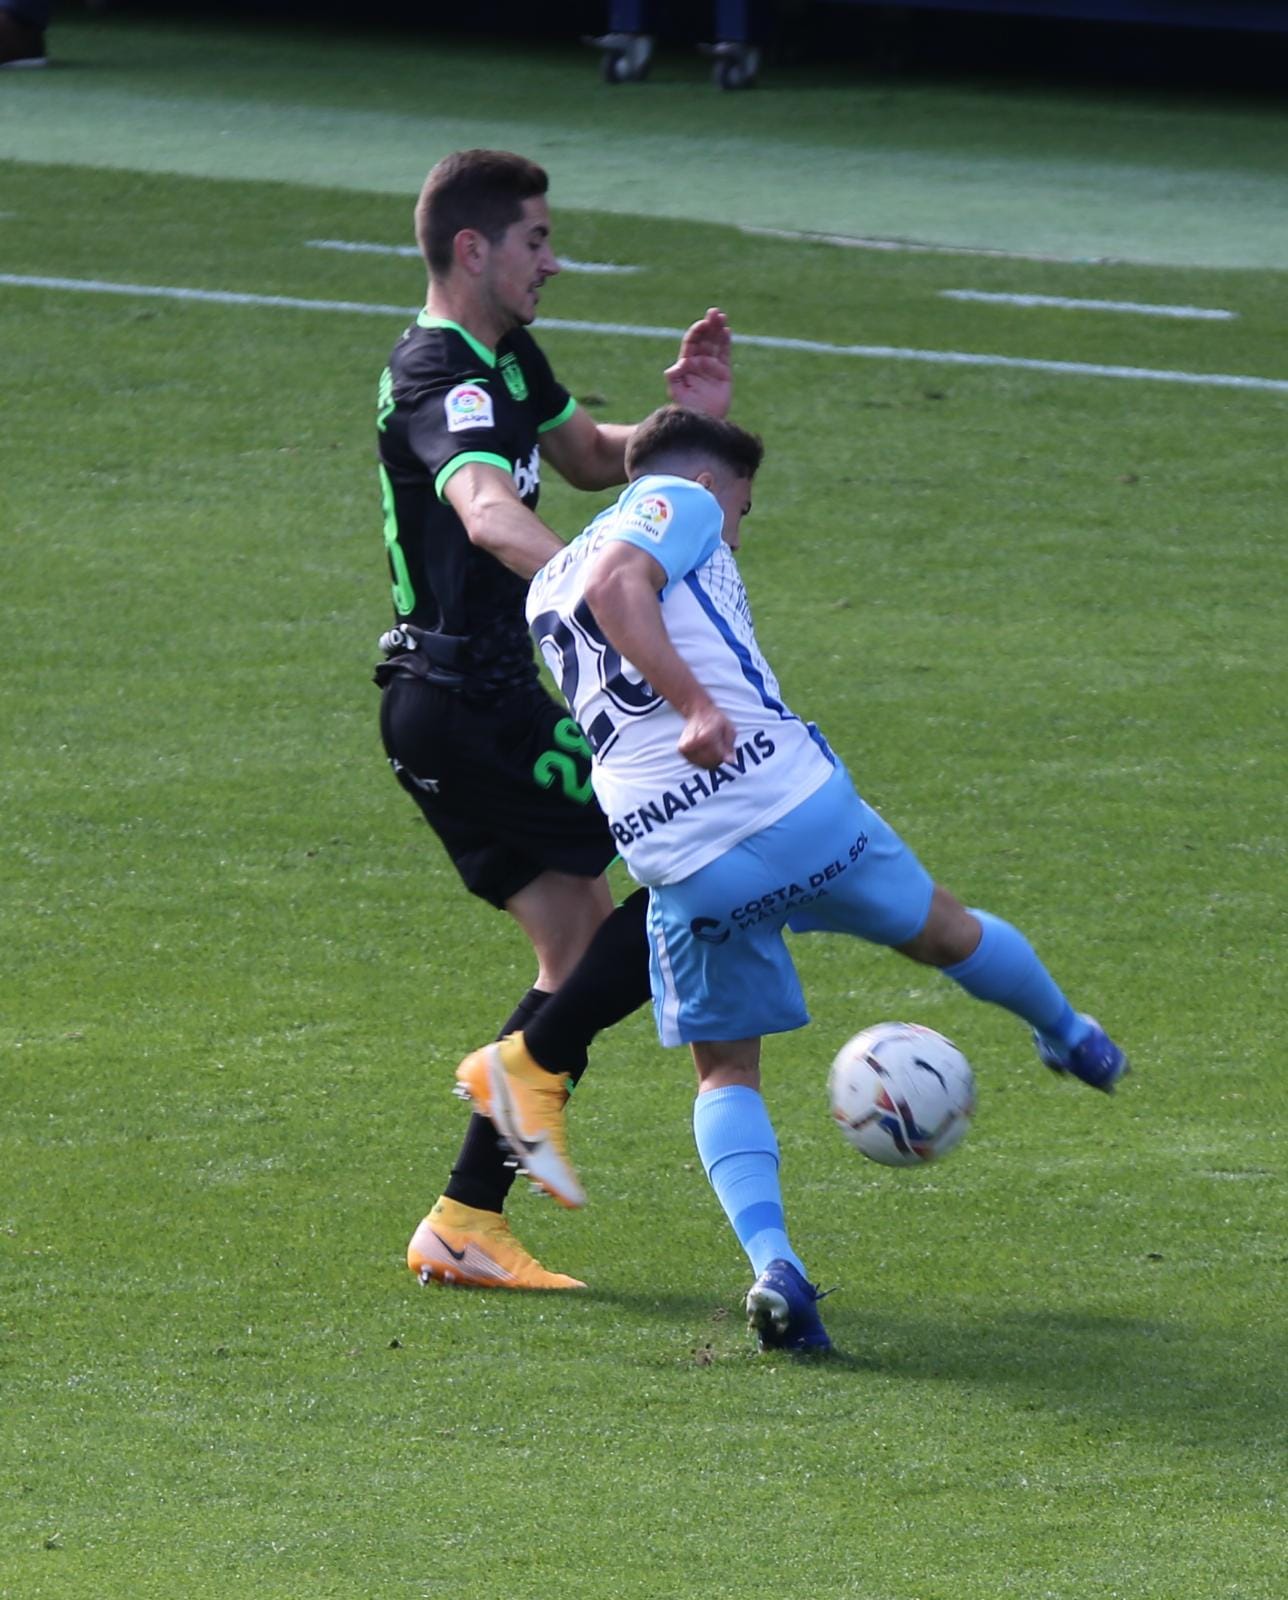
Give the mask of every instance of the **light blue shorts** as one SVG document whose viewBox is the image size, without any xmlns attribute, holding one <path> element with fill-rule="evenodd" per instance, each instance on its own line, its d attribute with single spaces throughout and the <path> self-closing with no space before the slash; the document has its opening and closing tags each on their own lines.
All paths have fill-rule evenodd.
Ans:
<svg viewBox="0 0 1288 1600">
<path fill-rule="evenodd" d="M 934 881 L 899 835 L 856 793 L 848 773 L 841 766 L 818 790 L 787 815 L 680 882 L 651 888 L 648 914 L 654 1015 L 662 1044 L 738 1040 L 798 1028 L 809 1020 L 800 984 L 782 930 L 843 932 L 880 945 L 902 945 L 922 931 L 929 914 Z"/>
</svg>

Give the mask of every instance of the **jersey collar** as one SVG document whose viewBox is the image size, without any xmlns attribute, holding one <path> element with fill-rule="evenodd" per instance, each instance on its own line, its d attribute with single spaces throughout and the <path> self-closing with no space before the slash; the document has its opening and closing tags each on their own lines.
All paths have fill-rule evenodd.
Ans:
<svg viewBox="0 0 1288 1600">
<path fill-rule="evenodd" d="M 416 320 L 418 327 L 429 329 L 438 328 L 454 331 L 462 337 L 480 359 L 489 367 L 496 367 L 497 355 L 460 324 L 450 320 L 433 316 L 426 310 L 422 309 Z"/>
</svg>

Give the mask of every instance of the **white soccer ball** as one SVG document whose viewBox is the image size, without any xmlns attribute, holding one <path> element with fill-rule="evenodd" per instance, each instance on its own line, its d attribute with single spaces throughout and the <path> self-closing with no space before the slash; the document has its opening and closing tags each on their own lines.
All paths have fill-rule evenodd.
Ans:
<svg viewBox="0 0 1288 1600">
<path fill-rule="evenodd" d="M 974 1078 L 968 1060 L 947 1038 L 924 1026 L 904 1023 L 880 1023 L 853 1036 L 835 1056 L 828 1079 L 832 1113 L 847 1141 L 869 1158 L 887 1166 L 916 1166 L 941 1158 L 959 1144 L 967 1132 L 975 1106 Z"/>
</svg>

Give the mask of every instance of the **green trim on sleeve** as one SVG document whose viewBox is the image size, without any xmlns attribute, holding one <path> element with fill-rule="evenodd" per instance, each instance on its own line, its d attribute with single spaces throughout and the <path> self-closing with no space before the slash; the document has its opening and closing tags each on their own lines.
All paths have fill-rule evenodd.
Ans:
<svg viewBox="0 0 1288 1600">
<path fill-rule="evenodd" d="M 569 397 L 567 404 L 554 418 L 540 424 L 537 429 L 539 435 L 561 425 L 569 419 L 577 408 L 577 402 L 573 397 Z"/>
<path fill-rule="evenodd" d="M 447 483 L 457 470 L 469 463 L 483 463 L 493 465 L 501 469 L 508 477 L 512 476 L 512 465 L 506 458 L 490 452 L 465 452 L 452 458 L 436 476 L 434 484 L 435 493 L 440 501 L 444 498 L 443 491 Z"/>
<path fill-rule="evenodd" d="M 428 329 L 439 328 L 453 330 L 461 336 L 485 365 L 494 369 L 497 363 L 496 354 L 458 323 L 445 319 L 432 316 L 423 308 L 416 318 L 417 326 Z"/>
</svg>

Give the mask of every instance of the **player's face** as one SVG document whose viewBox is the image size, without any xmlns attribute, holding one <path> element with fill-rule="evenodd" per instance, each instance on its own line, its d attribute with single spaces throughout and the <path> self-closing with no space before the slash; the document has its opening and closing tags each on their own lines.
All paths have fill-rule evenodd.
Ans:
<svg viewBox="0 0 1288 1600">
<path fill-rule="evenodd" d="M 506 329 L 527 325 L 534 320 L 542 284 L 560 270 L 550 244 L 550 221 L 547 203 L 543 196 L 524 200 L 522 216 L 507 229 L 499 243 L 490 246 L 484 276 L 484 285 L 498 319 Z"/>
<path fill-rule="evenodd" d="M 752 479 L 729 476 L 722 474 L 711 484 L 711 491 L 719 504 L 724 516 L 722 535 L 724 542 L 733 550 L 739 549 L 741 541 L 740 526 L 742 519 L 751 513 L 752 505 Z"/>
</svg>

